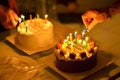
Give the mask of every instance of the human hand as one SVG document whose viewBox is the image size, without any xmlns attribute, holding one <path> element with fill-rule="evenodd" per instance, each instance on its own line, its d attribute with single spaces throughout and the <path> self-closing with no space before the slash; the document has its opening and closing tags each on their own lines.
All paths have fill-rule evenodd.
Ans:
<svg viewBox="0 0 120 80">
<path fill-rule="evenodd" d="M 10 29 L 15 28 L 18 22 L 19 18 L 15 12 L 11 9 L 3 6 L 0 6 L 1 11 L 0 12 L 0 21 L 3 26 L 7 29 Z"/>
<path fill-rule="evenodd" d="M 89 30 L 91 30 L 96 24 L 101 23 L 107 20 L 108 18 L 108 17 L 107 13 L 103 12 L 99 12 L 95 10 L 88 10 L 87 12 L 82 15 L 82 18 L 83 22 L 88 29 Z"/>
</svg>

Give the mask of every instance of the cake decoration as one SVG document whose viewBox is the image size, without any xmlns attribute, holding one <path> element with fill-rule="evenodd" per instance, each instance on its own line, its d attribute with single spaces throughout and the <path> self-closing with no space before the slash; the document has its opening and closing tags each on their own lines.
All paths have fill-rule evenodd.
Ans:
<svg viewBox="0 0 120 80">
<path fill-rule="evenodd" d="M 89 37 L 86 36 L 82 34 L 82 35 L 77 32 L 73 33 L 75 34 L 70 33 L 68 37 L 67 35 L 67 38 L 63 40 L 60 41 L 57 45 L 55 49 L 55 53 L 56 59 L 55 64 L 57 68 L 63 71 L 70 72 L 79 72 L 88 70 L 92 68 L 96 65 L 97 61 L 97 52 L 98 48 L 95 44 L 93 40 Z"/>
<path fill-rule="evenodd" d="M 38 14 L 37 17 L 33 18 L 32 19 L 32 15 L 30 15 L 30 19 L 26 20 L 25 21 L 25 16 L 23 15 L 21 15 L 21 19 L 19 21 L 20 23 L 17 28 L 17 33 L 15 39 L 15 44 L 19 47 L 28 51 L 39 51 L 41 49 L 45 49 L 47 47 L 51 46 L 55 39 L 54 36 L 54 31 L 53 24 L 47 19 L 48 15 L 45 15 L 45 19 L 40 18 Z"/>
</svg>

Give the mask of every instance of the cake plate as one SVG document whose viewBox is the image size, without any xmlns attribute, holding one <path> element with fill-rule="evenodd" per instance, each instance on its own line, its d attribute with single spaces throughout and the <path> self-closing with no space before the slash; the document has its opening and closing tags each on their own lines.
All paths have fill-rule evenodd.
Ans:
<svg viewBox="0 0 120 80">
<path fill-rule="evenodd" d="M 56 68 L 55 63 L 54 65 L 54 61 L 51 61 L 51 64 L 50 62 L 49 66 L 52 70 L 56 72 L 65 78 L 65 79 L 70 80 L 81 80 L 88 77 L 89 76 L 96 72 L 109 65 L 113 62 L 112 61 L 105 57 L 100 54 L 98 54 L 97 58 L 98 56 L 97 61 L 98 59 L 97 65 L 93 68 L 87 71 L 83 72 L 75 73 L 71 73 L 63 72 Z"/>
<path fill-rule="evenodd" d="M 44 47 L 36 48 L 38 49 L 32 49 L 34 50 L 27 49 L 22 46 L 15 44 L 15 41 L 16 33 L 6 38 L 8 41 L 18 49 L 21 51 L 25 52 L 26 54 L 31 55 L 41 51 L 43 51 L 53 48 L 58 42 L 62 36 L 56 32 L 55 33 L 55 38 L 52 44 L 48 46 Z"/>
</svg>

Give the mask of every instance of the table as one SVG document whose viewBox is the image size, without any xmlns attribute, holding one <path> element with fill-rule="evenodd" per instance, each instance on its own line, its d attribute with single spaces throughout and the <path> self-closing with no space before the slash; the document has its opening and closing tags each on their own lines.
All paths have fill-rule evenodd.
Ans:
<svg viewBox="0 0 120 80">
<path fill-rule="evenodd" d="M 99 49 L 104 52 L 102 55 L 112 60 L 113 62 L 114 63 L 106 67 L 92 75 L 86 78 L 85 80 L 105 80 L 117 73 L 119 71 L 120 71 L 119 65 L 120 67 L 120 49 L 119 51 L 120 45 L 120 36 L 119 38 L 120 32 L 120 14 L 114 15 L 111 19 L 100 24 L 96 25 L 97 26 L 88 33 L 85 35 L 92 37 L 93 41 L 94 39 L 98 46 L 99 44 Z M 17 49 L 7 41 L 6 42 L 6 37 L 11 35 L 15 33 L 16 31 L 16 29 L 14 29 L 9 31 L 1 33 L 0 34 L 0 58 L 1 58 L 8 55 L 14 55 L 12 56 L 18 55 L 22 55 L 30 57 L 37 61 L 40 65 L 41 66 L 40 73 L 35 76 L 32 80 L 40 80 L 38 79 L 45 80 L 66 80 L 66 79 L 57 73 L 48 68 L 47 65 L 50 62 L 45 60 L 48 59 L 48 58 L 51 60 L 55 59 L 51 57 L 53 52 L 53 48 L 50 49 L 45 51 L 42 51 L 32 55 L 28 55 Z M 84 25 L 80 23 L 76 23 L 62 24 L 61 23 L 57 21 L 51 20 L 54 25 L 55 30 L 57 30 L 62 36 L 60 37 L 65 37 L 71 32 L 77 31 L 81 33 L 82 31 L 85 27 Z"/>
</svg>

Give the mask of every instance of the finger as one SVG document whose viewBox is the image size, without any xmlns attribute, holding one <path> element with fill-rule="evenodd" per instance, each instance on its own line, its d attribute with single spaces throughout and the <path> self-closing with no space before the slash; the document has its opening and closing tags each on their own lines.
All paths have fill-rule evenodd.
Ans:
<svg viewBox="0 0 120 80">
<path fill-rule="evenodd" d="M 88 16 L 82 16 L 83 22 L 87 28 L 89 26 L 93 19 L 92 17 Z"/>
<path fill-rule="evenodd" d="M 89 29 L 90 30 L 95 27 L 95 26 L 98 22 L 95 20 L 93 20 L 88 27 Z"/>
<path fill-rule="evenodd" d="M 83 22 L 86 27 L 90 24 L 89 23 L 88 21 L 89 21 L 87 17 L 83 15 L 82 18 Z"/>
<path fill-rule="evenodd" d="M 14 29 L 15 28 L 18 22 L 17 20 L 16 22 L 16 18 L 17 18 L 15 14 L 12 12 L 11 14 L 10 12 L 11 18 L 11 27 L 12 25 Z"/>
<path fill-rule="evenodd" d="M 13 12 L 14 19 L 17 21 L 19 21 L 19 18 L 17 14 Z"/>
</svg>

